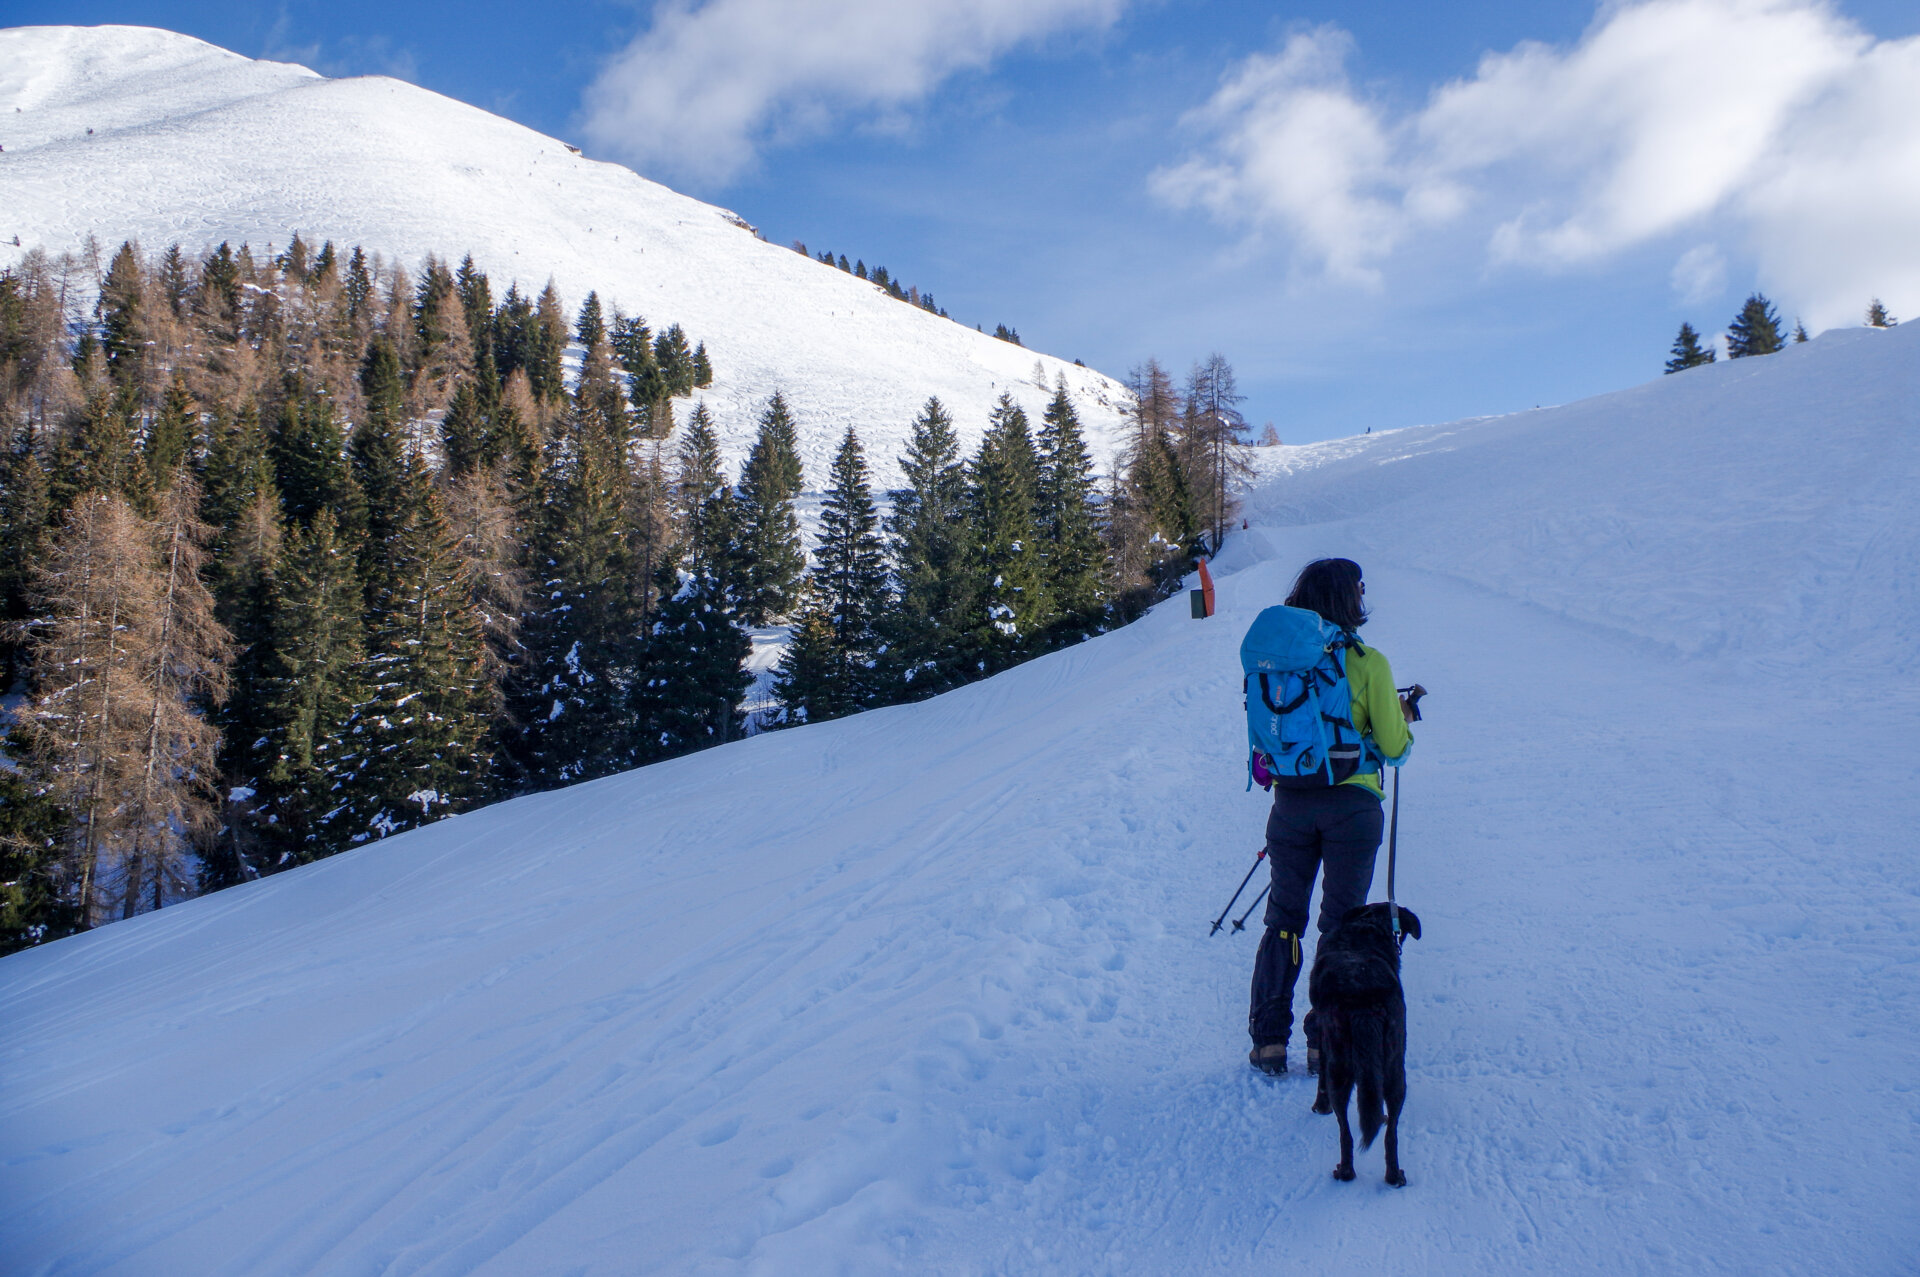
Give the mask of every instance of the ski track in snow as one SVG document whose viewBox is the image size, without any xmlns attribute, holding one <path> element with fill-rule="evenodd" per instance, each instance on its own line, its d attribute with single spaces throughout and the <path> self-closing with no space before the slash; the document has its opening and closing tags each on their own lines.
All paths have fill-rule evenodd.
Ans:
<svg viewBox="0 0 1920 1277">
<path fill-rule="evenodd" d="M 1176 598 L 1134 626 L 928 702 L 778 734 L 452 819 L 306 868 L 0 961 L 0 1245 L 20 1274 L 1093 1273 L 1260 1271 L 1307 1261 L 1329 1272 L 1904 1273 L 1920 1251 L 1920 897 L 1909 652 L 1920 609 L 1887 565 L 1914 562 L 1920 329 L 1839 337 L 1551 411 L 1280 451 L 1217 567 L 1219 616 L 1196 624 Z M 1338 1185 L 1334 1123 L 1310 1114 L 1311 1081 L 1251 1074 L 1242 1019 L 1256 932 L 1208 937 L 1207 925 L 1258 850 L 1267 800 L 1244 792 L 1237 642 L 1307 557 L 1354 547 L 1369 571 L 1370 640 L 1433 692 L 1404 781 L 1399 894 L 1426 929 L 1406 950 L 1410 1096 L 1401 1132 L 1410 1188 L 1386 1189 L 1377 1144 Z M 1797 511 L 1797 538 L 1762 516 Z"/>
</svg>

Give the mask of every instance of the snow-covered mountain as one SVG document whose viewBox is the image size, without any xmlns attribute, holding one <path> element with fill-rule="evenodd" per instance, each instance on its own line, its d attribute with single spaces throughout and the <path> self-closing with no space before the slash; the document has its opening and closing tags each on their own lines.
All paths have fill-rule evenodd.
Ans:
<svg viewBox="0 0 1920 1277">
<path fill-rule="evenodd" d="M 1920 548 L 1920 327 L 1846 334 L 1566 407 L 1283 451 L 1217 566 L 1219 615 L 1196 623 L 1177 599 L 1134 625 L 928 702 L 752 739 L 620 776 L 467 814 L 319 864 L 0 960 L 0 1251 L 17 1274 L 1064 1272 L 1805 1273 L 1909 1272 L 1920 1249 L 1920 868 L 1912 752 L 1920 695 L 1908 673 L 1920 616 L 1909 566 Z M 1260 843 L 1265 799 L 1245 792 L 1237 641 L 1307 556 L 1352 551 L 1367 566 L 1370 640 L 1433 692 L 1404 781 L 1398 895 L 1426 924 L 1407 952 L 1411 1092 L 1401 1137 L 1411 1188 L 1385 1189 L 1376 1146 L 1353 1185 L 1331 1180 L 1336 1138 L 1302 1075 L 1271 1082 L 1250 1073 L 1242 1025 L 1254 937 L 1206 930 Z"/>
<path fill-rule="evenodd" d="M 809 487 L 820 483 L 847 424 L 858 428 L 882 483 L 890 483 L 912 419 L 930 394 L 946 402 L 970 447 L 996 398 L 1009 391 L 1035 415 L 1064 376 L 1103 468 L 1111 461 L 1128 395 L 1116 381 L 1088 369 L 1000 341 L 888 297 L 872 284 L 762 240 L 733 213 L 682 196 L 617 165 L 588 160 L 557 140 L 410 84 L 383 77 L 328 79 L 294 65 L 248 59 L 183 35 L 137 27 L 36 27 L 0 31 L 0 266 L 33 248 L 74 249 L 93 233 L 111 249 L 126 236 L 155 251 L 174 241 L 194 251 L 225 241 L 284 246 L 292 234 L 364 245 L 414 269 L 429 251 L 455 260 L 470 249 L 501 295 L 512 280 L 537 293 L 551 273 L 571 310 L 593 288 L 607 301 L 659 323 L 678 322 L 709 347 L 717 382 L 704 393 L 729 455 L 743 458 L 767 395 L 781 388 L 797 412 Z"/>
</svg>

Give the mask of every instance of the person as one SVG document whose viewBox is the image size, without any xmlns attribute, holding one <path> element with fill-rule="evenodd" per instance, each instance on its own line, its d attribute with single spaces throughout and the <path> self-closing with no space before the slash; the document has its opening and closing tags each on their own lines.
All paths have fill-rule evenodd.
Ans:
<svg viewBox="0 0 1920 1277">
<path fill-rule="evenodd" d="M 1397 693 L 1389 661 L 1379 650 L 1360 645 L 1354 635 L 1368 618 L 1362 569 L 1350 559 L 1323 559 L 1308 564 L 1297 576 L 1285 605 L 1307 609 L 1344 631 L 1350 641 L 1345 660 L 1353 727 L 1372 746 L 1355 775 L 1328 788 L 1276 788 L 1266 830 L 1266 856 L 1272 879 L 1252 982 L 1249 1016 L 1250 1064 L 1268 1074 L 1284 1074 L 1293 1019 L 1293 996 L 1301 966 L 1301 947 L 1316 875 L 1323 880 L 1317 932 L 1323 936 L 1350 910 L 1367 902 L 1384 825 L 1381 761 L 1398 766 L 1411 748 L 1410 710 Z M 1311 1011 L 1305 1025 L 1309 1072 L 1317 1071 L 1318 1051 Z"/>
</svg>

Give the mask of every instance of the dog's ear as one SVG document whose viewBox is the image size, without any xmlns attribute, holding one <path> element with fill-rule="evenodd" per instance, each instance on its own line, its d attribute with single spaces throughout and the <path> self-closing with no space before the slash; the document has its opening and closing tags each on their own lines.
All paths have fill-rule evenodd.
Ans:
<svg viewBox="0 0 1920 1277">
<path fill-rule="evenodd" d="M 1399 913 L 1402 934 L 1408 938 L 1417 939 L 1421 938 L 1421 925 L 1417 916 L 1410 910 L 1402 906 L 1395 906 Z"/>
</svg>

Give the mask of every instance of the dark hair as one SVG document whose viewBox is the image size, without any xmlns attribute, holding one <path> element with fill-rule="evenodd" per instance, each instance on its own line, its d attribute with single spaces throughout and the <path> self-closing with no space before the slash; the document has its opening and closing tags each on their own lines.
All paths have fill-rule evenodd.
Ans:
<svg viewBox="0 0 1920 1277">
<path fill-rule="evenodd" d="M 1368 615 L 1362 599 L 1362 571 L 1357 563 L 1342 557 L 1312 561 L 1300 571 L 1285 602 L 1287 606 L 1311 610 L 1328 622 L 1350 633 L 1365 624 Z"/>
</svg>

